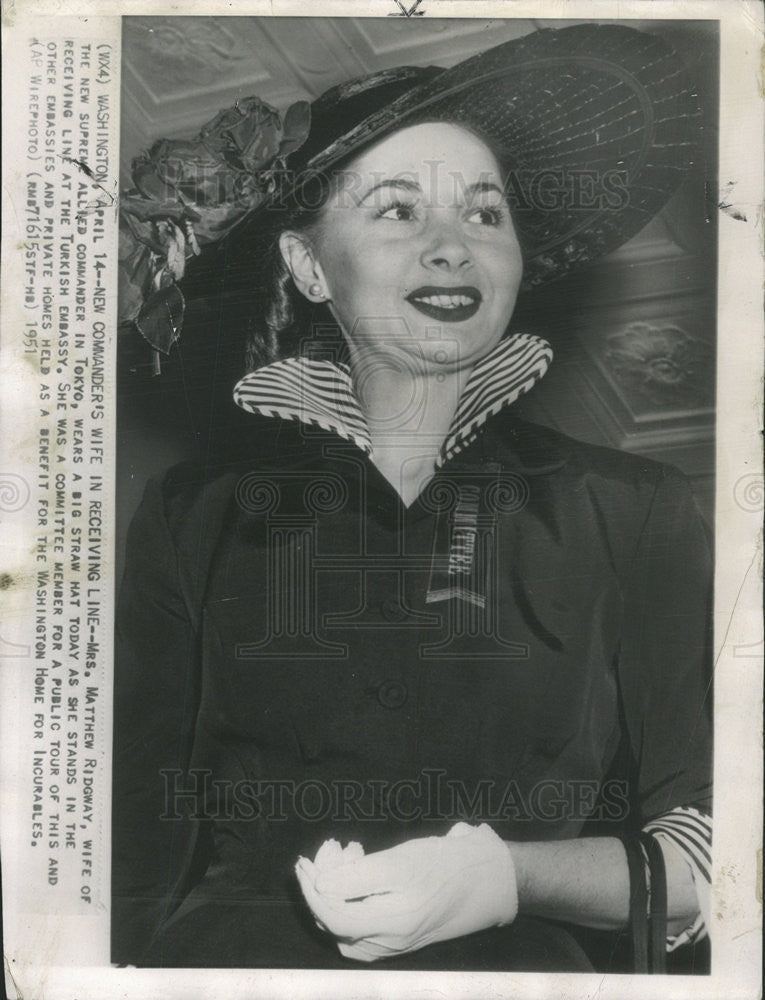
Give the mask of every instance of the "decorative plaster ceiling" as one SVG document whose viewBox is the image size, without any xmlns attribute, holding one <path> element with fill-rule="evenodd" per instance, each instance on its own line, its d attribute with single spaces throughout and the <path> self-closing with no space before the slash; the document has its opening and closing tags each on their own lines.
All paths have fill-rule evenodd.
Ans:
<svg viewBox="0 0 765 1000">
<path fill-rule="evenodd" d="M 542 27 L 561 27 L 571 22 L 563 20 L 377 17 L 373 18 L 140 16 L 123 18 L 121 165 L 121 188 L 131 187 L 130 166 L 132 159 L 159 138 L 191 136 L 221 109 L 253 94 L 282 110 L 300 98 L 311 100 L 335 84 L 382 69 L 405 64 L 450 66 L 477 52 Z M 672 224 L 672 202 L 668 210 L 619 252 L 671 256 L 680 252 L 674 237 L 680 223 Z M 656 22 L 632 21 L 634 27 L 650 28 Z"/>
<path fill-rule="evenodd" d="M 530 20 L 364 18 L 232 17 L 157 16 L 123 18 L 122 105 L 123 109 L 122 156 L 123 185 L 129 182 L 129 161 L 158 138 L 190 135 L 222 108 L 252 93 L 280 109 L 299 99 L 313 99 L 335 84 L 388 67 L 410 63 L 449 66 L 485 48 L 530 32 L 536 25 Z"/>
</svg>

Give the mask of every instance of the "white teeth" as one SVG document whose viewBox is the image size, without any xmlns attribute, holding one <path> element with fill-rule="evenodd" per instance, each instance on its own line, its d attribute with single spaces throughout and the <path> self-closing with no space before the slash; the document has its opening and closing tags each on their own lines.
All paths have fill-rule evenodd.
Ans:
<svg viewBox="0 0 765 1000">
<path fill-rule="evenodd" d="M 436 295 L 416 297 L 416 300 L 430 305 L 442 308 L 456 308 L 460 306 L 470 305 L 475 301 L 472 297 L 462 294 L 452 296 L 446 295 Z"/>
</svg>

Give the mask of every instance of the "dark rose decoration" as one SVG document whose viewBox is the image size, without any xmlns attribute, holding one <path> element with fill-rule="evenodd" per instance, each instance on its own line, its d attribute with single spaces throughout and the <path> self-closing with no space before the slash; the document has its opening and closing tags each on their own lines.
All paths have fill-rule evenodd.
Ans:
<svg viewBox="0 0 765 1000">
<path fill-rule="evenodd" d="M 180 333 L 184 309 L 183 296 L 176 283 L 183 276 L 187 259 L 226 235 L 243 216 L 256 207 L 273 191 L 275 173 L 284 168 L 284 158 L 304 143 L 310 124 L 310 106 L 306 101 L 293 104 L 284 115 L 256 97 L 249 97 L 218 113 L 193 139 L 158 140 L 148 152 L 136 158 L 131 166 L 134 188 L 124 193 L 120 200 L 119 293 L 121 323 L 133 322 L 154 349 L 167 354 Z"/>
</svg>

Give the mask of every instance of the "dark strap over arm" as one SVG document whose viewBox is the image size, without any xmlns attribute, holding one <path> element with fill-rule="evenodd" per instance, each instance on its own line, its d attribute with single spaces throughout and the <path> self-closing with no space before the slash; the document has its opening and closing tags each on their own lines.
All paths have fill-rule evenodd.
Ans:
<svg viewBox="0 0 765 1000">
<path fill-rule="evenodd" d="M 630 886 L 630 909 L 629 926 L 632 944 L 633 962 L 633 972 L 638 973 L 648 973 L 648 927 L 647 914 L 648 902 L 644 860 L 639 840 L 630 837 L 622 839 L 626 854 L 629 872 Z"/>
<path fill-rule="evenodd" d="M 659 974 L 666 973 L 667 906 L 667 887 L 665 863 L 661 846 L 651 833 L 641 832 L 638 836 L 647 854 L 649 870 L 650 898 L 649 910 L 650 950 L 650 971 Z"/>
</svg>

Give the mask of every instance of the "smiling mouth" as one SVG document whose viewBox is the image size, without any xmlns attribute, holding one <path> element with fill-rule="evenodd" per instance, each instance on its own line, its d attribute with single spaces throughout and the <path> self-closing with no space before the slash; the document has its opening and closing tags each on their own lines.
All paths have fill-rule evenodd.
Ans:
<svg viewBox="0 0 765 1000">
<path fill-rule="evenodd" d="M 476 314 L 483 299 L 478 289 L 471 286 L 461 287 L 445 287 L 427 286 L 415 290 L 406 297 L 408 302 L 416 309 L 427 316 L 443 322 L 459 322 L 470 318 Z"/>
</svg>

